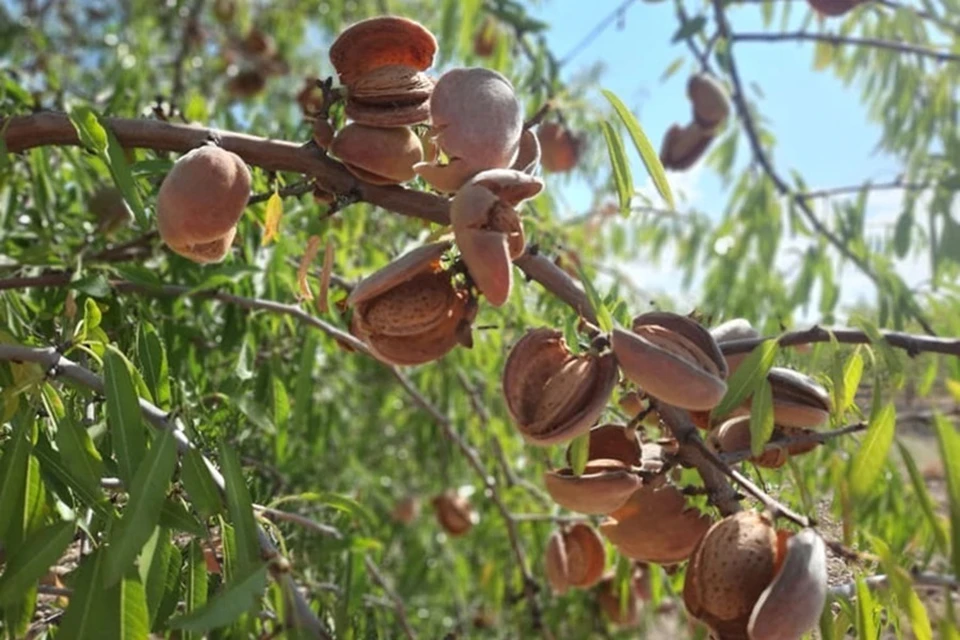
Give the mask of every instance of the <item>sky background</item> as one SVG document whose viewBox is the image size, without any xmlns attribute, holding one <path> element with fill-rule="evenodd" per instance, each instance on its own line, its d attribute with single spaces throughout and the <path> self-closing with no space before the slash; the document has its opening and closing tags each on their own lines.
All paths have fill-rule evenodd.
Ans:
<svg viewBox="0 0 960 640">
<path fill-rule="evenodd" d="M 880 131 L 878 125 L 868 122 L 857 85 L 847 87 L 831 73 L 813 71 L 813 43 L 778 42 L 774 43 L 738 43 L 734 51 L 744 84 L 762 86 L 761 109 L 778 141 L 771 157 L 782 176 L 794 169 L 802 174 L 811 190 L 895 179 L 900 165 L 892 158 L 874 150 Z M 676 57 L 689 55 L 685 43 L 669 43 L 678 25 L 672 2 L 651 3 L 639 1 L 629 6 L 619 28 L 612 26 L 562 70 L 567 79 L 600 61 L 607 67 L 600 83 L 628 103 L 657 149 L 670 124 L 689 121 L 690 106 L 684 91 L 691 67 L 687 66 L 663 83 L 659 78 Z M 562 58 L 598 23 L 618 6 L 622 0 L 548 0 L 532 12 L 551 26 L 546 35 L 552 51 Z M 687 172 L 668 172 L 672 186 L 686 199 L 679 209 L 695 208 L 718 220 L 728 199 L 725 187 L 714 173 L 700 163 Z M 699 295 L 695 284 L 691 291 L 681 292 L 679 272 L 665 263 L 657 266 L 640 259 L 624 267 L 644 289 L 668 294 L 694 304 Z M 870 196 L 866 225 L 892 223 L 900 211 L 901 191 L 883 191 Z M 862 299 L 872 303 L 875 296 L 871 283 L 853 268 L 844 268 L 841 307 Z M 759 5 L 732 6 L 729 15 L 734 31 L 764 31 Z M 930 278 L 926 260 L 906 260 L 898 268 L 908 284 L 914 285 Z M 588 211 L 591 195 L 582 184 L 573 183 L 564 194 L 574 213 Z M 644 169 L 637 159 L 634 166 L 635 183 L 654 195 Z M 805 2 L 794 0 L 791 9 L 791 23 L 800 24 L 808 10 Z M 738 165 L 746 160 L 747 145 L 739 145 Z M 780 28 L 779 6 L 772 27 Z M 635 158 L 635 152 L 628 144 L 628 152 Z"/>
</svg>

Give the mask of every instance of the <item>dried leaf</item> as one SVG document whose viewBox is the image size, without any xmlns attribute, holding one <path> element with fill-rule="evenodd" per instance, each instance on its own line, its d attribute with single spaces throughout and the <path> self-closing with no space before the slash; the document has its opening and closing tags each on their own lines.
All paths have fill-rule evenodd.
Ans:
<svg viewBox="0 0 960 640">
<path fill-rule="evenodd" d="M 303 300 L 313 300 L 314 298 L 307 279 L 309 267 L 315 258 L 319 248 L 320 238 L 318 235 L 312 235 L 309 239 L 303 255 L 298 267 L 297 279 L 300 297 Z"/>
</svg>

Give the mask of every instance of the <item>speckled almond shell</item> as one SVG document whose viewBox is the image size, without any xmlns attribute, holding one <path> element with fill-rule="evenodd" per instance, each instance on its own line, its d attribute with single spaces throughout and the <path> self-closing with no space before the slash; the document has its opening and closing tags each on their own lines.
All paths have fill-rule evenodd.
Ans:
<svg viewBox="0 0 960 640">
<path fill-rule="evenodd" d="M 708 130 L 713 130 L 721 125 L 729 117 L 730 107 L 726 91 L 722 85 L 713 77 L 703 72 L 690 77 L 687 87 L 687 94 L 693 106 L 694 118 L 701 127 Z"/>
<path fill-rule="evenodd" d="M 665 169 L 679 171 L 687 170 L 695 164 L 702 156 L 713 140 L 713 135 L 694 122 L 684 127 L 674 124 L 665 135 L 660 154 L 660 159 Z"/>
<path fill-rule="evenodd" d="M 773 582 L 761 595 L 751 614 L 747 629 L 751 640 L 777 640 L 799 638 L 816 627 L 826 602 L 827 590 L 827 576 L 826 547 L 821 537 L 813 529 L 805 529 L 787 539 L 785 558 Z"/>
<path fill-rule="evenodd" d="M 684 590 L 684 600 L 690 614 L 714 628 L 721 624 L 728 629 L 727 638 L 738 629 L 745 629 L 754 606 L 764 591 L 772 582 L 776 572 L 779 543 L 778 536 L 768 517 L 754 511 L 744 511 L 725 518 L 711 527 L 700 543 L 688 568 Z"/>
<path fill-rule="evenodd" d="M 537 137 L 540 143 L 543 168 L 548 171 L 561 173 L 570 171 L 576 166 L 579 156 L 580 142 L 564 127 L 558 123 L 548 122 L 540 125 L 537 129 Z"/>
<path fill-rule="evenodd" d="M 555 531 L 548 540 L 544 566 L 548 581 L 555 593 L 563 593 L 569 588 L 590 588 L 602 578 L 605 562 L 605 552 L 601 538 L 594 528 L 586 523 L 575 523 L 568 529 Z"/>
<path fill-rule="evenodd" d="M 188 152 L 177 161 L 162 183 L 157 195 L 157 220 L 158 230 L 163 241 L 177 252 L 192 258 L 191 252 L 212 257 L 220 254 L 222 246 L 229 247 L 237 224 L 242 215 L 250 195 L 251 176 L 247 166 L 239 156 L 216 146 L 207 145 Z M 198 260 L 208 262 L 220 260 L 218 259 Z M 192 250 L 188 247 L 206 247 Z"/>
<path fill-rule="evenodd" d="M 674 485 L 661 486 L 645 486 L 639 489 L 622 505 L 600 524 L 600 531 L 624 556 L 637 560 L 662 564 L 670 564 L 686 560 L 711 525 L 711 519 L 694 508 L 687 506 L 685 497 Z"/>
<path fill-rule="evenodd" d="M 455 537 L 463 535 L 473 527 L 473 509 L 468 499 L 452 491 L 447 491 L 435 497 L 432 502 L 438 522 L 448 534 Z"/>
<path fill-rule="evenodd" d="M 546 490 L 558 505 L 575 512 L 593 515 L 605 515 L 619 508 L 642 483 L 642 479 L 619 461 L 598 459 L 589 462 L 583 474 L 576 476 L 570 468 L 549 471 L 544 474 L 544 482 Z"/>
<path fill-rule="evenodd" d="M 412 179 L 415 175 L 413 166 L 422 160 L 422 148 L 419 138 L 408 127 L 394 127 L 390 128 L 374 127 L 357 123 L 352 123 L 338 131 L 330 145 L 329 151 L 340 159 L 351 173 L 362 179 L 379 184 L 398 184 Z"/>
<path fill-rule="evenodd" d="M 388 65 L 404 65 L 420 71 L 425 70 L 431 66 L 437 50 L 437 42 L 433 35 L 422 25 L 409 19 L 393 16 L 383 16 L 360 21 L 342 32 L 330 48 L 329 57 L 343 84 L 349 85 L 369 71 Z"/>
<path fill-rule="evenodd" d="M 616 383 L 618 374 L 615 360 L 611 354 L 572 356 L 560 332 L 546 327 L 529 331 L 511 350 L 504 369 L 503 390 L 508 410 L 522 436 L 532 444 L 544 446 L 568 441 L 591 428 L 600 417 Z M 563 411 L 552 413 L 549 422 L 539 413 L 542 409 L 541 398 L 556 374 L 572 359 L 579 360 L 594 359 L 597 365 L 581 368 L 584 378 L 578 379 L 576 375 L 564 377 L 562 385 L 568 394 L 583 400 L 575 404 L 565 402 Z"/>
<path fill-rule="evenodd" d="M 504 76 L 492 70 L 477 67 L 452 69 L 443 74 L 437 82 L 430 102 L 432 129 L 439 146 L 449 157 L 465 159 L 478 168 L 501 168 L 511 166 L 518 155 L 520 139 L 523 128 L 523 112 L 512 85 Z"/>
<path fill-rule="evenodd" d="M 610 424 L 595 426 L 589 431 L 588 460 L 603 459 L 610 459 L 617 460 L 629 466 L 639 466 L 642 462 L 642 450 L 640 442 L 635 431 L 627 429 L 624 425 Z M 568 466 L 572 464 L 570 446 L 565 453 Z"/>
</svg>

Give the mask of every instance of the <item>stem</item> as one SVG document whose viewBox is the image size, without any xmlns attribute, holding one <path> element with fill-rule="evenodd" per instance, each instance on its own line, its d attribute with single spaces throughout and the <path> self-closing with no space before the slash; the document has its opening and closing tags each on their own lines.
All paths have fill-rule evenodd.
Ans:
<svg viewBox="0 0 960 640">
<path fill-rule="evenodd" d="M 808 41 L 825 42 L 836 46 L 847 45 L 884 49 L 931 58 L 939 62 L 960 62 L 960 54 L 937 50 L 907 43 L 877 38 L 843 36 L 835 34 L 796 31 L 779 33 L 730 33 L 730 42 L 768 42 L 791 41 Z"/>
<path fill-rule="evenodd" d="M 960 339 L 931 337 L 891 331 L 881 330 L 879 332 L 890 346 L 904 350 L 911 356 L 926 352 L 960 356 Z M 873 344 L 870 336 L 863 331 L 849 328 L 835 328 L 815 326 L 808 329 L 786 332 L 777 339 L 781 346 L 794 346 L 806 344 L 831 341 L 831 334 L 839 343 L 850 344 Z M 770 337 L 760 337 L 740 340 L 725 341 L 719 345 L 722 352 L 726 355 L 749 352 Z"/>
</svg>

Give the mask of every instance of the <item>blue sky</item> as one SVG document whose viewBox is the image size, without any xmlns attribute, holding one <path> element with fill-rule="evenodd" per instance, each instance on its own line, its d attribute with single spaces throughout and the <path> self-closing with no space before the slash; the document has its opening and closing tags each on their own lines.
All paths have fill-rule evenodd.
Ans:
<svg viewBox="0 0 960 640">
<path fill-rule="evenodd" d="M 833 74 L 813 71 L 813 44 L 777 43 L 739 43 L 734 51 L 744 83 L 762 86 L 760 106 L 778 140 L 772 157 L 780 173 L 787 176 L 790 169 L 798 169 L 812 189 L 845 186 L 871 180 L 888 180 L 897 176 L 898 162 L 873 150 L 880 130 L 876 124 L 868 122 L 857 86 L 846 87 Z M 659 80 L 667 66 L 680 55 L 687 55 L 685 44 L 669 42 L 677 26 L 672 2 L 650 3 L 637 1 L 628 8 L 621 30 L 613 26 L 572 61 L 563 73 L 571 75 L 601 60 L 607 67 L 601 85 L 614 91 L 630 106 L 657 147 L 670 124 L 689 121 L 690 107 L 685 94 L 686 79 L 693 68 L 687 66 L 664 83 Z M 551 25 L 547 37 L 552 50 L 563 56 L 605 16 L 620 4 L 620 0 L 551 0 L 536 9 L 536 15 Z M 716 176 L 699 165 L 687 173 L 671 173 L 671 182 L 689 197 L 688 205 L 719 217 L 727 200 L 724 187 Z M 628 270 L 663 292 L 679 293 L 678 274 L 667 265 L 655 266 L 639 261 Z M 759 6 L 747 4 L 729 10 L 733 28 L 739 31 L 764 31 Z M 901 194 L 884 192 L 871 199 L 868 214 L 876 223 L 898 213 Z M 874 292 L 865 279 L 846 269 L 844 303 L 854 303 L 860 295 L 872 301 Z M 928 273 L 922 261 L 903 263 L 901 271 L 909 283 L 920 282 Z M 590 196 L 582 186 L 573 184 L 566 195 L 572 207 L 587 208 Z M 807 11 L 806 2 L 792 2 L 791 23 L 800 23 Z M 635 182 L 641 183 L 645 174 L 639 161 L 634 168 Z M 746 160 L 746 146 L 741 146 L 738 163 Z M 773 23 L 775 29 L 780 25 L 780 5 Z M 683 297 L 696 300 L 696 290 Z"/>
</svg>

